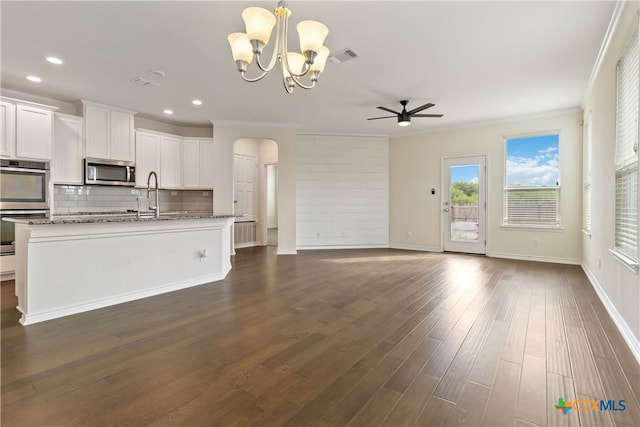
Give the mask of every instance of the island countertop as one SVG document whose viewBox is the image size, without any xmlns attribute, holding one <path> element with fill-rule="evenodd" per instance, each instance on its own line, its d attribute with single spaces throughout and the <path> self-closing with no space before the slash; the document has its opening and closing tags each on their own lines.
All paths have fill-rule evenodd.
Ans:
<svg viewBox="0 0 640 427">
<path fill-rule="evenodd" d="M 202 219 L 233 218 L 237 216 L 229 214 L 221 214 L 209 212 L 200 212 L 172 211 L 171 212 L 161 213 L 159 219 L 152 213 L 144 213 L 139 216 L 135 213 L 124 212 L 110 213 L 102 213 L 98 212 L 94 213 L 70 214 L 54 215 L 47 218 L 31 218 L 27 219 L 13 218 L 3 218 L 4 221 L 30 225 L 46 225 L 69 224 L 113 223 L 148 221 L 165 221 L 191 219 Z"/>
<path fill-rule="evenodd" d="M 26 325 L 190 287 L 223 280 L 231 269 L 231 228 L 236 216 L 206 212 L 168 212 L 158 218 L 149 214 L 137 219 L 136 213 L 75 215 L 55 216 L 51 218 L 14 220 L 16 232 L 16 295 L 18 299 L 17 309 L 23 314 L 19 323 Z"/>
</svg>

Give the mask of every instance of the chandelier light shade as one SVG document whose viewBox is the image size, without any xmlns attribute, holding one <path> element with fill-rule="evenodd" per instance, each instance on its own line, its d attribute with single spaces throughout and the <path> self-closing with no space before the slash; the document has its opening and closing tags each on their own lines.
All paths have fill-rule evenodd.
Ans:
<svg viewBox="0 0 640 427">
<path fill-rule="evenodd" d="M 253 50 L 247 34 L 243 33 L 233 33 L 228 36 L 229 43 L 230 43 L 232 47 L 232 52 L 234 61 L 238 62 L 239 61 L 248 65 L 252 62 L 253 58 Z"/>
<path fill-rule="evenodd" d="M 253 82 L 260 80 L 279 63 L 285 90 L 290 94 L 296 86 L 308 89 L 314 88 L 324 68 L 330 51 L 323 43 L 329 32 L 325 25 L 316 21 L 301 21 L 296 27 L 298 32 L 301 52 L 289 52 L 287 48 L 288 20 L 291 14 L 286 1 L 280 1 L 273 13 L 265 9 L 257 7 L 246 8 L 242 13 L 242 17 L 245 24 L 246 33 L 233 33 L 228 36 L 233 58 L 244 81 Z M 270 62 L 266 66 L 261 60 L 264 47 L 268 45 L 274 26 L 276 27 L 276 35 L 275 44 Z M 250 78 L 246 75 L 248 66 L 252 63 L 254 56 L 258 67 L 262 72 L 256 77 Z M 307 76 L 311 84 L 302 83 L 301 78 Z"/>
<path fill-rule="evenodd" d="M 263 46 L 268 44 L 273 28 L 276 24 L 276 17 L 269 11 L 265 9 L 257 7 L 249 7 L 242 12 L 242 17 L 245 24 L 246 32 L 249 40 L 259 40 Z"/>
</svg>

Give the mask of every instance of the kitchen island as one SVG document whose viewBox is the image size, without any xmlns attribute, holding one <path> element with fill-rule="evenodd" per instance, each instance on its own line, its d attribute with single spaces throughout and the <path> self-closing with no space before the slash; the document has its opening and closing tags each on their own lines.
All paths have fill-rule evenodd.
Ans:
<svg viewBox="0 0 640 427">
<path fill-rule="evenodd" d="M 231 268 L 230 255 L 230 230 L 234 220 L 233 215 L 199 214 L 193 215 L 177 213 L 159 216 L 113 215 L 77 215 L 28 220 L 13 220 L 16 224 L 16 266 L 15 281 L 18 309 L 23 314 L 19 323 L 26 325 L 224 279 Z"/>
</svg>

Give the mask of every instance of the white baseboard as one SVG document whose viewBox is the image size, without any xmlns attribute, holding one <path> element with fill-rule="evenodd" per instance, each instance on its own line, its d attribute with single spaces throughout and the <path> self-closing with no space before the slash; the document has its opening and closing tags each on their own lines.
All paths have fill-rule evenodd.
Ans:
<svg viewBox="0 0 640 427">
<path fill-rule="evenodd" d="M 182 282 L 173 283 L 153 288 L 102 299 L 86 303 L 77 304 L 41 312 L 25 314 L 21 307 L 19 309 L 23 314 L 19 322 L 23 325 L 27 325 L 93 310 L 127 302 L 161 294 L 218 281 L 224 279 L 231 269 L 230 263 L 224 267 L 221 273 Z"/>
<path fill-rule="evenodd" d="M 297 250 L 295 249 L 282 249 L 278 248 L 277 253 L 277 255 L 297 255 Z"/>
<path fill-rule="evenodd" d="M 257 242 L 255 241 L 253 242 L 247 242 L 238 244 L 234 244 L 234 248 L 239 249 L 243 248 L 259 246 Z"/>
<path fill-rule="evenodd" d="M 595 276 L 583 262 L 581 266 L 587 277 L 611 318 L 626 342 L 639 364 L 640 362 L 640 342 L 639 338 L 635 336 L 631 329 L 620 314 L 605 292 Z"/>
<path fill-rule="evenodd" d="M 307 246 L 297 247 L 297 250 L 321 250 L 344 249 L 372 249 L 389 248 L 389 246 L 385 244 L 386 245 L 331 245 L 311 246 Z"/>
<path fill-rule="evenodd" d="M 494 252 L 487 252 L 486 256 L 490 257 L 520 260 L 542 262 L 563 264 L 574 265 L 581 265 L 581 259 L 562 258 L 552 257 L 538 256 L 517 254 Z"/>
<path fill-rule="evenodd" d="M 391 244 L 390 243 L 389 248 L 393 249 L 408 250 L 415 251 L 432 252 L 436 252 L 441 253 L 443 252 L 441 248 L 432 247 L 415 245 L 399 244 Z"/>
<path fill-rule="evenodd" d="M 6 273 L 1 273 L 0 276 L 0 281 L 13 280 L 15 280 L 15 272 L 8 272 Z"/>
</svg>

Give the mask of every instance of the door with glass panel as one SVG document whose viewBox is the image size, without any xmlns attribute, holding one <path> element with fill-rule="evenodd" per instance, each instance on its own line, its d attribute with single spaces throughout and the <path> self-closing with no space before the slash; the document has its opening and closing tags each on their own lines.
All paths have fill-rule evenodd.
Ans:
<svg viewBox="0 0 640 427">
<path fill-rule="evenodd" d="M 443 249 L 446 251 L 484 254 L 486 250 L 485 224 L 486 220 L 486 169 L 484 156 L 443 158 L 442 198 Z"/>
</svg>

